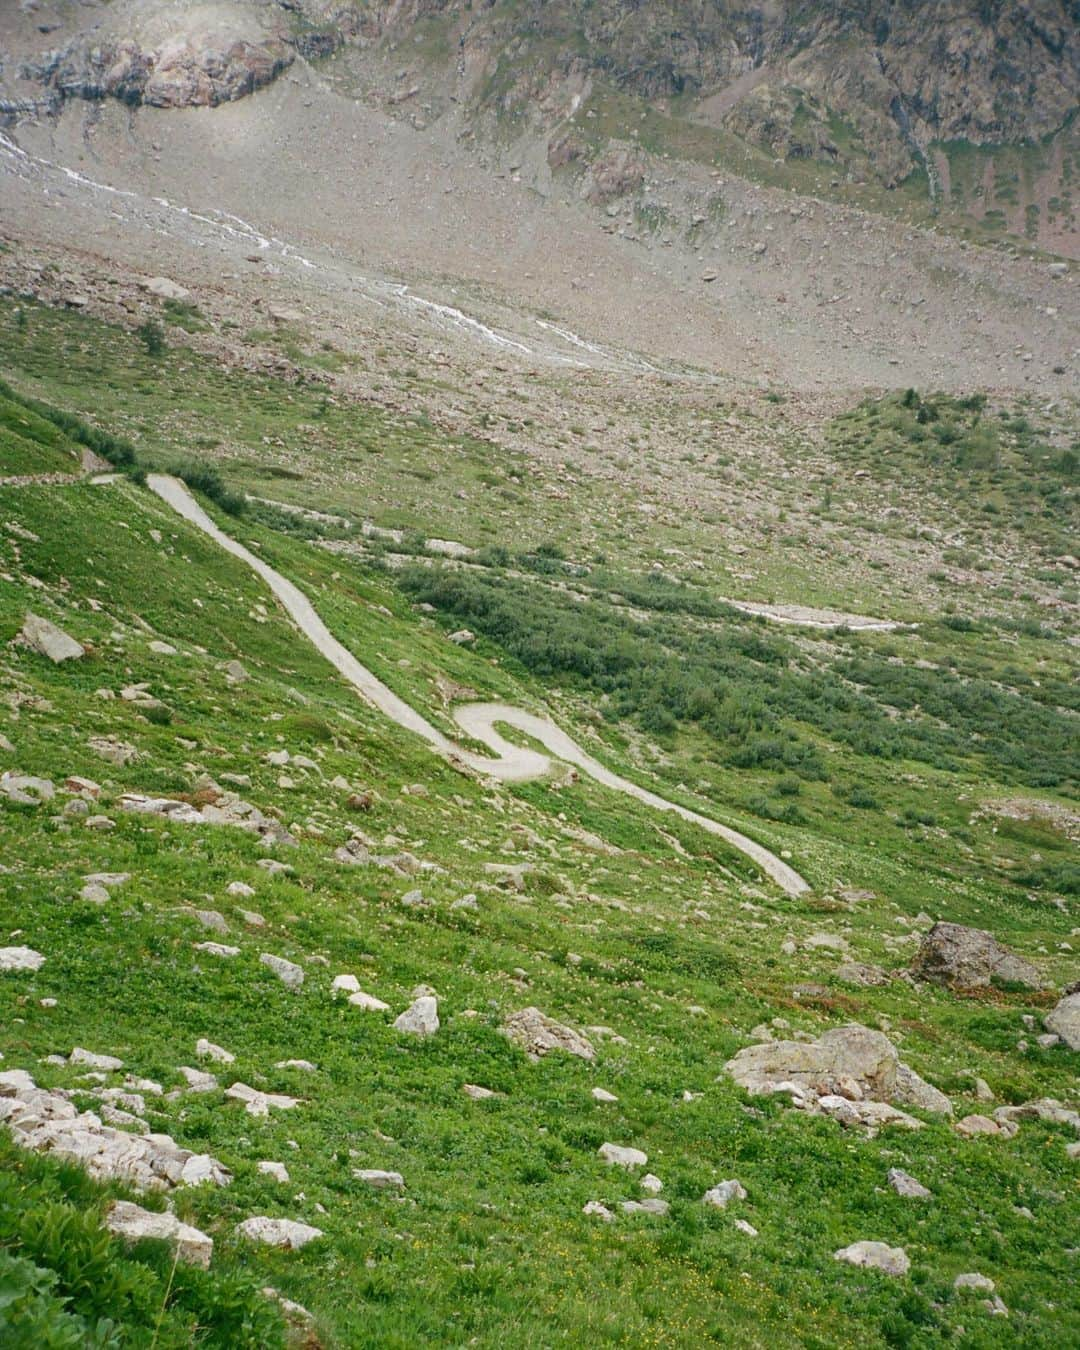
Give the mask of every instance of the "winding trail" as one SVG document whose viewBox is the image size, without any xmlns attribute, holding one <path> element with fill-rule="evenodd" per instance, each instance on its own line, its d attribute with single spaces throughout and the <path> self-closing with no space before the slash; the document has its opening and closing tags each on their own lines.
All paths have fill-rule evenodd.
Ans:
<svg viewBox="0 0 1080 1350">
<path fill-rule="evenodd" d="M 150 474 L 146 484 L 175 511 L 262 578 L 303 634 L 366 700 L 400 726 L 418 735 L 440 754 L 477 772 L 505 782 L 525 782 L 548 775 L 552 769 L 552 759 L 538 751 L 509 743 L 496 730 L 497 723 L 513 727 L 545 746 L 552 756 L 573 765 L 604 786 L 626 794 L 660 811 L 673 813 L 720 838 L 755 862 L 779 887 L 793 897 L 809 891 L 809 885 L 792 867 L 761 845 L 741 833 L 660 796 L 612 772 L 586 752 L 551 720 L 502 703 L 463 704 L 451 711 L 462 732 L 488 746 L 495 758 L 484 757 L 455 743 L 372 674 L 331 633 L 301 590 L 215 524 L 180 480 L 166 475 Z"/>
</svg>

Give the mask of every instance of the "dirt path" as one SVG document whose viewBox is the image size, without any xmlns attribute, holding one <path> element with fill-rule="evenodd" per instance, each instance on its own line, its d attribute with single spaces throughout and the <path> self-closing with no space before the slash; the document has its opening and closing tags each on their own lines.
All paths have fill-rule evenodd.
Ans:
<svg viewBox="0 0 1080 1350">
<path fill-rule="evenodd" d="M 660 811 L 674 813 L 719 837 L 753 861 L 790 896 L 805 893 L 810 886 L 796 871 L 769 850 L 739 832 L 659 796 L 612 772 L 592 757 L 551 720 L 502 703 L 464 704 L 453 709 L 453 716 L 464 733 L 488 746 L 496 758 L 483 757 L 454 743 L 369 671 L 332 635 L 302 591 L 215 524 L 178 479 L 165 475 L 149 474 L 147 485 L 180 515 L 257 573 L 280 601 L 297 627 L 368 702 L 402 727 L 420 736 L 438 753 L 481 774 L 507 782 L 523 782 L 545 776 L 553 769 L 548 755 L 507 742 L 496 729 L 498 724 L 514 727 L 546 747 L 553 756 L 575 766 L 601 784 L 632 797 Z"/>
</svg>

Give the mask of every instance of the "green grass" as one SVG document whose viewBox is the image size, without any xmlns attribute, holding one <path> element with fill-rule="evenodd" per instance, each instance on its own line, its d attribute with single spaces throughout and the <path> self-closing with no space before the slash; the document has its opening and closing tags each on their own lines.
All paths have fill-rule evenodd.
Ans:
<svg viewBox="0 0 1080 1350">
<path fill-rule="evenodd" d="M 733 803 L 756 782 L 753 772 L 723 768 L 715 801 L 682 792 L 792 853 L 818 890 L 799 902 L 778 895 L 701 833 L 584 782 L 570 791 L 547 783 L 494 791 L 451 770 L 366 708 L 290 630 L 253 576 L 134 484 L 8 491 L 9 509 L 39 540 L 4 546 L 0 604 L 9 633 L 32 605 L 93 646 L 84 661 L 60 667 L 9 649 L 4 657 L 20 714 L 4 723 L 18 767 L 56 779 L 76 771 L 97 778 L 117 830 L 98 836 L 44 808 L 0 811 L 4 857 L 17 860 L 6 885 L 4 928 L 49 957 L 41 972 L 0 982 L 5 1066 L 29 1068 L 43 1084 L 76 1086 L 72 1072 L 39 1061 L 76 1043 L 121 1055 L 130 1070 L 174 1086 L 200 1035 L 231 1048 L 238 1063 L 218 1075 L 304 1098 L 301 1108 L 256 1122 L 216 1093 L 154 1102 L 153 1125 L 222 1159 L 237 1175 L 229 1189 L 183 1193 L 182 1214 L 216 1236 L 215 1273 L 198 1294 L 211 1307 L 234 1277 L 248 1290 L 268 1283 L 312 1309 L 324 1344 L 883 1344 L 925 1344 L 967 1330 L 984 1344 L 1056 1346 L 1080 1332 L 1080 1309 L 1068 1291 L 1072 1177 L 1060 1131 L 1029 1123 L 1013 1141 L 965 1142 L 934 1121 L 918 1134 L 864 1139 L 765 1101 L 748 1106 L 719 1070 L 753 1024 L 776 1014 L 813 1033 L 847 1020 L 888 1020 L 908 1062 L 965 1101 L 966 1072 L 979 1071 L 1004 1101 L 1068 1093 L 1077 1057 L 1017 1047 L 1023 1014 L 1046 1006 L 1020 993 L 976 1003 L 898 983 L 852 991 L 832 981 L 827 956 L 780 957 L 781 940 L 841 924 L 857 957 L 897 965 L 897 916 L 919 911 L 987 924 L 1025 953 L 1063 941 L 1070 920 L 991 870 L 990 857 L 1054 849 L 1053 832 L 1017 826 L 1005 839 L 953 801 L 939 826 L 899 835 L 876 813 L 835 803 L 807 829 L 764 820 L 754 828 Z M 390 578 L 258 523 L 225 521 L 311 594 L 336 633 L 406 696 L 438 717 L 434 673 L 526 704 L 546 701 L 590 741 L 587 699 L 554 695 L 490 644 L 471 654 L 414 614 Z M 251 775 L 244 795 L 295 828 L 294 875 L 272 878 L 255 865 L 264 851 L 240 830 L 175 826 L 115 811 L 119 791 L 187 792 L 230 771 Z M 531 1003 L 576 1026 L 610 1025 L 629 1043 L 600 1042 L 596 1066 L 556 1057 L 530 1065 L 497 1031 L 505 1013 Z M 378 794 L 360 826 L 378 840 L 387 834 L 446 870 L 412 879 L 332 863 L 330 853 L 357 822 L 330 781 L 337 774 Z M 580 1214 L 585 1201 L 633 1198 L 635 1182 L 600 1165 L 594 1151 L 605 1138 L 644 1147 L 673 1207 L 666 1220 L 621 1217 L 609 1228 Z M 400 1011 L 419 981 L 439 990 L 444 1027 L 430 1043 L 409 1042 L 375 1016 L 330 1001 L 330 978 L 343 969 Z M 961 779 L 861 760 L 863 778 L 886 809 L 951 802 Z M 232 1238 L 234 1223 L 254 1212 L 314 1221 L 327 1237 L 296 1255 L 251 1250 Z M 598 726 L 597 751 L 630 774 L 674 790 L 695 759 L 651 760 L 626 728 Z M 832 1261 L 832 1250 L 864 1236 L 906 1246 L 915 1268 L 904 1282 L 855 1272 Z M 705 1188 L 737 1175 L 751 1194 L 740 1210 L 763 1234 L 752 1242 L 699 1202 Z M 1012 1315 L 1007 1324 L 951 1294 L 951 1276 L 969 1268 L 993 1275 Z M 219 962 L 192 950 L 205 935 L 183 907 L 220 908 L 242 955 Z M 173 713 L 166 726 L 94 691 L 144 680 Z M 914 1208 L 882 1188 L 888 1166 L 904 1166 L 935 1188 L 933 1204 Z M 130 870 L 133 878 L 101 909 L 74 898 L 87 871 Z M 108 732 L 136 744 L 142 758 L 122 771 L 96 758 L 85 739 Z M 404 1202 L 352 1181 L 353 1166 L 393 1167 L 407 1177 Z M 305 989 L 292 995 L 257 963 L 262 950 L 305 963 Z M 482 870 L 485 860 L 533 862 L 522 896 L 500 890 Z M 264 753 L 282 745 L 319 763 L 283 787 Z M 881 897 L 852 907 L 829 898 L 841 879 Z M 285 1161 L 293 1181 L 282 1189 L 254 1169 L 261 1157 Z M 792 983 L 823 979 L 830 997 L 799 1004 Z M 428 912 L 401 908 L 399 896 L 418 884 L 436 903 Z M 238 656 L 253 676 L 228 687 L 219 663 Z M 459 1089 L 468 1080 L 506 1095 L 472 1104 Z M 100 1201 L 77 1188 L 63 1202 L 92 1215 Z M 257 897 L 237 903 L 224 890 L 233 879 L 250 882 Z M 273 1067 L 292 1056 L 318 1063 L 316 1076 Z M 267 929 L 247 931 L 236 905 L 262 912 Z M 151 633 L 181 648 L 177 658 L 149 652 Z M 477 913 L 449 909 L 465 890 L 481 896 Z M 592 1102 L 594 1084 L 618 1094 L 615 1107 Z M 166 1311 L 181 1326 L 188 1306 L 174 1293 Z M 624 850 L 599 853 L 579 828 Z M 400 786 L 418 781 L 429 796 L 401 796 Z M 1068 963 L 1042 958 L 1063 980 Z"/>
</svg>

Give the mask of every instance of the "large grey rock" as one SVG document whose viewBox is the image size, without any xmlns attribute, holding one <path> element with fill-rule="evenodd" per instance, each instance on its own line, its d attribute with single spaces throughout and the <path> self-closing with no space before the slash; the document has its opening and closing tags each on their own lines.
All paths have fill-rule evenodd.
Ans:
<svg viewBox="0 0 1080 1350">
<path fill-rule="evenodd" d="M 393 1023 L 394 1030 L 426 1037 L 436 1033 L 440 1025 L 437 999 L 430 995 L 424 995 L 417 998 Z"/>
<path fill-rule="evenodd" d="M 852 1024 L 825 1032 L 815 1041 L 769 1041 L 746 1047 L 723 1067 L 751 1095 L 791 1094 L 797 1103 L 810 1110 L 838 1111 L 855 1119 L 862 1115 L 881 1117 L 862 1121 L 867 1124 L 890 1123 L 881 1113 L 867 1112 L 865 1108 L 878 1104 L 913 1105 L 932 1112 L 951 1113 L 950 1100 L 900 1061 L 896 1049 L 882 1032 Z M 918 1123 L 894 1110 L 895 1123 Z"/>
<path fill-rule="evenodd" d="M 1073 1051 L 1080 1050 L 1080 988 L 1065 994 L 1045 1020 L 1048 1031 L 1055 1034 Z"/>
<path fill-rule="evenodd" d="M 105 1227 L 111 1232 L 131 1243 L 146 1239 L 167 1240 L 173 1247 L 179 1260 L 209 1269 L 213 1250 L 213 1239 L 199 1230 L 182 1222 L 170 1211 L 159 1213 L 147 1210 L 132 1202 L 115 1201 L 105 1218 Z"/>
<path fill-rule="evenodd" d="M 511 1041 L 525 1049 L 531 1055 L 541 1057 L 553 1050 L 561 1050 L 586 1060 L 592 1060 L 595 1056 L 594 1047 L 585 1037 L 568 1026 L 559 1023 L 548 1017 L 535 1007 L 529 1007 L 509 1016 L 504 1024 L 504 1031 Z"/>
<path fill-rule="evenodd" d="M 919 979 L 952 988 L 969 988 L 984 987 L 995 981 L 1015 983 L 1031 988 L 1041 988 L 1046 983 L 1035 966 L 1007 949 L 988 932 L 951 923 L 940 922 L 935 924 L 925 938 L 911 966 L 911 972 Z"/>
<path fill-rule="evenodd" d="M 856 1266 L 875 1269 L 894 1276 L 906 1275 L 910 1267 L 910 1261 L 905 1251 L 901 1248 L 893 1248 L 883 1243 L 875 1241 L 859 1241 L 835 1252 L 833 1258 Z"/>
<path fill-rule="evenodd" d="M 252 1216 L 237 1226 L 237 1233 L 250 1240 L 289 1250 L 297 1250 L 323 1235 L 322 1230 L 298 1221 L 262 1216 Z"/>
<path fill-rule="evenodd" d="M 61 629 L 43 617 L 27 612 L 20 635 L 23 644 L 32 650 L 57 664 L 68 660 L 82 658 L 85 654 L 85 648 Z"/>
</svg>

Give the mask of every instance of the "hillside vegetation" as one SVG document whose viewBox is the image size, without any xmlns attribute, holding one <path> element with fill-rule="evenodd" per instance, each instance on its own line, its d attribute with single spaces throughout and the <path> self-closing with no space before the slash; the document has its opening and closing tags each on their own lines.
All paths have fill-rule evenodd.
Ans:
<svg viewBox="0 0 1080 1350">
<path fill-rule="evenodd" d="M 407 701 L 449 732 L 448 702 L 480 696 L 550 711 L 599 758 L 629 777 L 739 827 L 792 860 L 814 889 L 793 900 L 700 830 L 582 779 L 502 787 L 459 772 L 363 704 L 288 623 L 257 577 L 143 488 L 135 476 L 5 488 L 0 537 L 0 641 L 13 639 L 32 610 L 83 643 L 85 656 L 57 665 L 20 645 L 4 645 L 3 768 L 52 781 L 57 793 L 38 805 L 0 797 L 4 933 L 46 957 L 39 970 L 0 974 L 4 1064 L 98 1112 L 126 1073 L 164 1088 L 141 1103 L 149 1127 L 225 1164 L 233 1181 L 172 1191 L 178 1215 L 216 1239 L 209 1274 L 176 1266 L 162 1247 L 124 1249 L 97 1227 L 109 1200 L 130 1191 L 4 1146 L 3 1308 L 13 1345 L 342 1344 L 924 1345 L 946 1340 L 1056 1347 L 1080 1337 L 1071 1266 L 1075 1226 L 1074 1130 L 1051 1120 L 1025 1120 L 1013 1137 L 962 1136 L 949 1118 L 911 1107 L 922 1129 L 869 1131 L 791 1107 L 784 1096 L 749 1098 L 723 1068 L 752 1033 L 809 1038 L 853 1022 L 885 1031 L 905 1062 L 952 1099 L 956 1117 L 1074 1091 L 1077 1053 L 1036 1039 L 1058 994 L 1004 983 L 960 993 L 900 976 L 936 918 L 988 928 L 1059 987 L 1074 979 L 1075 697 L 1067 647 L 1056 633 L 939 617 L 890 633 L 775 630 L 718 602 L 715 592 L 516 547 L 452 566 L 414 539 L 401 555 L 267 508 L 214 518 L 307 593 L 339 639 Z M 531 1005 L 587 1036 L 594 1059 L 553 1052 L 534 1062 L 502 1033 L 507 1017 Z M 192 823 L 123 809 L 126 792 L 224 808 L 239 795 L 273 824 L 267 840 L 234 824 Z M 242 1240 L 235 1226 L 255 1214 L 302 1220 L 323 1233 L 300 1252 L 278 1251 Z M 5 474 L 45 454 L 63 417 L 7 396 L 21 434 Z M 648 1199 L 639 1177 L 597 1156 L 608 1141 L 644 1151 L 668 1212 L 623 1212 L 621 1202 Z M 904 1248 L 913 1263 L 904 1279 L 842 1264 L 832 1253 L 865 1238 Z M 438 996 L 440 1030 L 419 1038 L 391 1026 L 425 986 Z M 225 1091 L 237 1082 L 296 1101 L 255 1116 Z M 78 1046 L 123 1060 L 123 1071 L 96 1076 L 58 1058 Z M 952 1284 L 969 1270 L 992 1277 L 1008 1318 Z M 140 434 L 148 463 L 193 451 L 155 426 Z M 903 1198 L 886 1181 L 891 1167 L 909 1171 L 933 1192 L 928 1202 Z M 388 1008 L 368 1012 L 331 991 L 343 972 Z M 291 989 L 260 960 L 265 953 L 297 964 L 304 983 Z M 726 1178 L 747 1192 L 722 1210 L 701 1197 Z M 375 1190 L 356 1170 L 400 1172 L 404 1185 Z M 229 1064 L 196 1057 L 200 1037 L 236 1056 Z M 91 801 L 61 787 L 74 774 L 99 785 Z M 405 433 L 386 473 L 408 471 L 412 453 Z M 309 1310 L 286 1321 L 266 1285 Z M 861 984 L 840 973 L 852 961 L 882 974 Z M 126 873 L 97 895 L 88 876 Z M 261 1160 L 285 1164 L 287 1183 L 257 1168 Z M 215 1075 L 195 1091 L 182 1066 Z M 465 624 L 475 641 L 446 641 Z"/>
</svg>

